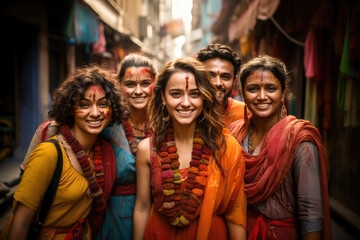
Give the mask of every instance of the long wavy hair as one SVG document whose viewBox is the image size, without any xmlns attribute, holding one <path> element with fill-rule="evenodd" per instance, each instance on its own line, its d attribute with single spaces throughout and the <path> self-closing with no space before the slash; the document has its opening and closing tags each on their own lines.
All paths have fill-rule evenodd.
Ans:
<svg viewBox="0 0 360 240">
<path fill-rule="evenodd" d="M 53 95 L 51 111 L 50 109 L 48 115 L 61 125 L 67 125 L 71 128 L 74 124 L 74 108 L 84 96 L 86 89 L 91 85 L 100 85 L 104 91 L 112 112 L 112 118 L 109 124 L 109 126 L 115 123 L 119 123 L 126 119 L 129 113 L 129 110 L 127 106 L 127 100 L 122 91 L 117 76 L 97 66 L 93 65 L 94 66 L 88 66 L 76 69 L 75 73 L 67 78 L 55 91 Z"/>
<path fill-rule="evenodd" d="M 221 103 L 216 96 L 216 88 L 212 82 L 209 74 L 202 63 L 194 58 L 186 57 L 187 58 L 182 58 L 166 63 L 160 73 L 158 74 L 152 97 L 149 104 L 149 127 L 153 134 L 153 141 L 156 148 L 160 150 L 160 145 L 166 134 L 166 130 L 170 124 L 170 121 L 164 121 L 163 118 L 167 111 L 165 107 L 163 110 L 162 98 L 162 94 L 165 94 L 166 85 L 173 74 L 179 72 L 189 72 L 193 74 L 195 78 L 195 82 L 203 99 L 203 110 L 196 120 L 197 124 L 200 128 L 201 135 L 207 147 L 213 150 L 213 157 L 222 174 L 224 173 L 220 160 L 226 148 L 225 138 L 222 132 L 224 126 Z M 218 157 L 217 153 L 219 153 L 220 159 Z"/>
</svg>

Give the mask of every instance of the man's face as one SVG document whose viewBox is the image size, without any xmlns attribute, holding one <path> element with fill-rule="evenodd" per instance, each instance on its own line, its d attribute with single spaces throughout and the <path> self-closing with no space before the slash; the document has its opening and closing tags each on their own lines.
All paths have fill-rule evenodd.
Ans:
<svg viewBox="0 0 360 240">
<path fill-rule="evenodd" d="M 211 76 L 213 82 L 217 88 L 218 90 L 217 95 L 219 99 L 220 99 L 222 103 L 225 103 L 227 98 L 230 97 L 233 88 L 235 83 L 234 68 L 231 62 L 228 61 L 220 58 L 213 58 L 207 60 L 203 62 L 206 68 L 209 72 Z"/>
</svg>

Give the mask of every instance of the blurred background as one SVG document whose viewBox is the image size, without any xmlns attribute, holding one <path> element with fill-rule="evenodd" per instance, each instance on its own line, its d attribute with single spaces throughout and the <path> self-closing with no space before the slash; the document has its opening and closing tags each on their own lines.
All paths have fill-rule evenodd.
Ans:
<svg viewBox="0 0 360 240">
<path fill-rule="evenodd" d="M 311 121 L 321 132 L 328 156 L 330 168 L 329 193 L 335 239 L 356 239 L 360 232 L 360 104 L 360 2 L 355 0 L 178 0 L 64 0 L 60 1 L 40 0 L 14 0 L 1 2 L 0 19 L 3 32 L 1 38 L 2 53 L 0 99 L 0 201 L 1 213 L 10 212 L 12 195 L 18 183 L 19 167 L 36 128 L 42 121 L 46 120 L 53 90 L 77 67 L 96 63 L 117 73 L 120 61 L 128 54 L 136 52 L 151 58 L 159 70 L 165 62 L 183 56 L 196 56 L 197 52 L 208 44 L 217 42 L 231 46 L 244 62 L 257 55 L 264 53 L 283 59 L 291 71 L 293 97 L 289 105 L 290 114 Z M 238 82 L 232 96 L 242 100 L 240 92 L 241 87 Z"/>
</svg>

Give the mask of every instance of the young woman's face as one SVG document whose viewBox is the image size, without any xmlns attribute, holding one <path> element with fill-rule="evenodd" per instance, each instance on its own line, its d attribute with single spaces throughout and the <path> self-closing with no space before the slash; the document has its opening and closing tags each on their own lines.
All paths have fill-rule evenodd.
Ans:
<svg viewBox="0 0 360 240">
<path fill-rule="evenodd" d="M 74 108 L 74 119 L 75 117 L 74 126 L 74 132 L 83 132 L 84 134 L 97 135 L 110 123 L 112 114 L 108 101 L 105 97 L 105 93 L 101 86 L 97 85 L 92 85 L 87 88 L 84 94 L 84 96 Z"/>
<path fill-rule="evenodd" d="M 148 68 L 144 67 L 129 67 L 126 71 L 122 80 L 123 89 L 128 99 L 129 104 L 131 109 L 145 109 L 149 101 L 153 90 L 154 82 L 154 78 Z"/>
<path fill-rule="evenodd" d="M 197 86 L 196 86 L 194 74 L 190 73 L 180 72 L 176 72 L 171 76 L 166 85 L 165 91 L 162 96 L 163 102 L 166 106 L 167 110 L 172 118 L 173 123 L 177 123 L 181 125 L 188 125 L 196 122 L 196 118 L 201 114 L 203 107 L 203 99 Z"/>
<path fill-rule="evenodd" d="M 259 69 L 251 73 L 247 78 L 243 87 L 244 97 L 246 103 L 249 109 L 252 113 L 255 118 L 266 118 L 270 120 L 275 122 L 279 120 L 279 116 L 281 104 L 284 101 L 286 90 L 282 91 L 281 85 L 279 80 L 275 77 L 271 71 Z"/>
</svg>

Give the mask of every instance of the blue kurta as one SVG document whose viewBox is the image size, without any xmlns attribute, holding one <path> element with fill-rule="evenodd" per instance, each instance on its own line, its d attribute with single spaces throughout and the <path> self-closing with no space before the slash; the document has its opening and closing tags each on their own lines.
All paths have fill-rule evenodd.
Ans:
<svg viewBox="0 0 360 240">
<path fill-rule="evenodd" d="M 111 195 L 107 203 L 107 204 L 104 222 L 102 228 L 97 237 L 96 240 L 105 239 L 132 239 L 133 217 L 133 212 L 136 198 L 136 194 L 130 194 L 132 195 L 116 196 Z M 136 175 L 135 158 L 130 151 L 130 147 L 125 134 L 124 125 L 114 125 L 103 130 L 100 136 L 109 141 L 113 148 L 117 165 L 117 174 L 115 182 L 115 185 L 120 185 L 136 184 Z"/>
</svg>

